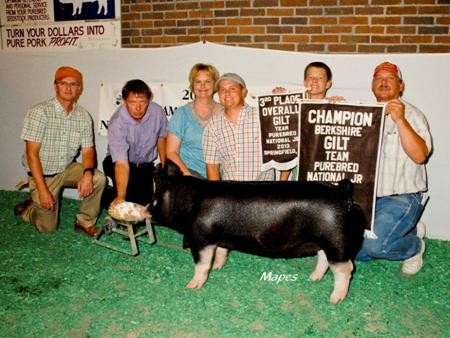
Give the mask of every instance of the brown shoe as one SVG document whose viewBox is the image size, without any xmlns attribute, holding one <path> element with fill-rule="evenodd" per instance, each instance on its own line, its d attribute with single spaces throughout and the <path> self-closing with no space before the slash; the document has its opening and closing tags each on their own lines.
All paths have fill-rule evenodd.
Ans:
<svg viewBox="0 0 450 338">
<path fill-rule="evenodd" d="M 27 208 L 33 204 L 33 202 L 31 198 L 27 198 L 27 199 L 17 204 L 14 208 L 14 215 L 19 216 L 20 216 L 24 213 Z"/>
<path fill-rule="evenodd" d="M 79 232 L 83 232 L 87 235 L 91 237 L 94 237 L 99 229 L 94 226 L 86 227 L 85 227 L 78 222 L 78 220 L 75 220 L 74 229 Z"/>
</svg>

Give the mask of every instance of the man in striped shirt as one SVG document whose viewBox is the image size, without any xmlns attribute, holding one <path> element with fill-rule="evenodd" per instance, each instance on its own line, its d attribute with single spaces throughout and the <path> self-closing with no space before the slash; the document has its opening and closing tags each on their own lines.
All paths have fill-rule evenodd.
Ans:
<svg viewBox="0 0 450 338">
<path fill-rule="evenodd" d="M 223 109 L 219 114 L 212 118 L 205 128 L 203 136 L 203 151 L 205 159 L 208 180 L 261 181 L 269 181 L 274 180 L 274 170 L 261 171 L 261 150 L 259 118 L 257 109 L 249 106 L 245 102 L 247 90 L 244 80 L 238 75 L 234 73 L 226 73 L 220 77 L 216 84 L 216 87 Z"/>
</svg>

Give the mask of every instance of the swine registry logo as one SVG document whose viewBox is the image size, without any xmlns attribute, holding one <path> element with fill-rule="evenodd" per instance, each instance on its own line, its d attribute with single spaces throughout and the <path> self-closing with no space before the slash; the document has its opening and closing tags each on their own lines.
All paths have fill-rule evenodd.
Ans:
<svg viewBox="0 0 450 338">
<path fill-rule="evenodd" d="M 111 19 L 115 18 L 115 0 L 53 0 L 54 6 L 54 13 L 55 21 L 65 21 L 101 19 Z"/>
</svg>

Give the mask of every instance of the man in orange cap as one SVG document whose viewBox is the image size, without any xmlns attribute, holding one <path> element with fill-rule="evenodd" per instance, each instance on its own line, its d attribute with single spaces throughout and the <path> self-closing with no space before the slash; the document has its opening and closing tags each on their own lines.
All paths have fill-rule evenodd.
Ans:
<svg viewBox="0 0 450 338">
<path fill-rule="evenodd" d="M 386 113 L 379 169 L 375 215 L 374 232 L 377 238 L 366 238 L 356 259 L 367 260 L 375 258 L 403 261 L 402 271 L 406 274 L 415 274 L 421 269 L 423 262 L 425 227 L 422 222 L 418 222 L 424 207 L 426 200 L 423 194 L 427 189 L 427 184 L 425 164 L 432 149 L 432 140 L 427 121 L 423 113 L 411 104 L 401 99 L 405 87 L 400 69 L 397 65 L 387 62 L 383 62 L 376 67 L 373 74 L 372 89 L 377 101 L 386 103 Z"/>
<path fill-rule="evenodd" d="M 55 97 L 31 108 L 26 115 L 21 135 L 26 147 L 24 164 L 29 176 L 28 180 L 31 197 L 17 205 L 14 209 L 15 214 L 21 216 L 23 220 L 34 225 L 38 231 L 46 233 L 54 231 L 58 224 L 59 205 L 62 189 L 66 187 L 77 188 L 81 199 L 80 208 L 75 220 L 75 230 L 82 231 L 90 236 L 94 236 L 97 229 L 95 225 L 100 209 L 100 201 L 106 180 L 102 172 L 95 169 L 96 163 L 96 154 L 93 138 L 93 123 L 89 112 L 77 103 L 79 97 L 82 91 L 82 74 L 75 68 L 64 66 L 56 70 L 54 82 Z M 82 163 L 74 162 L 81 148 Z"/>
</svg>

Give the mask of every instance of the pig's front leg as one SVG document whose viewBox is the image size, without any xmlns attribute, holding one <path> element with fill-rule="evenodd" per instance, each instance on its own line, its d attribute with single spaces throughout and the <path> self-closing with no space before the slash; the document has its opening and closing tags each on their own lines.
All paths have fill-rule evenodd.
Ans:
<svg viewBox="0 0 450 338">
<path fill-rule="evenodd" d="M 195 268 L 194 275 L 190 282 L 186 286 L 187 288 L 194 289 L 198 289 L 202 288 L 208 277 L 209 272 L 214 255 L 214 253 L 216 246 L 211 245 L 203 248 L 198 252 L 198 259 L 196 263 Z M 194 251 L 193 254 L 194 256 Z"/>
<path fill-rule="evenodd" d="M 336 263 L 330 264 L 331 269 L 334 275 L 334 289 L 329 299 L 331 303 L 337 303 L 343 301 L 347 295 L 353 267 L 351 260 L 341 263 Z"/>
<path fill-rule="evenodd" d="M 319 250 L 317 254 L 317 263 L 314 271 L 310 274 L 309 279 L 313 281 L 320 281 L 326 272 L 329 266 L 329 264 L 325 253 L 323 250 Z"/>
<path fill-rule="evenodd" d="M 212 269 L 217 270 L 222 269 L 225 264 L 226 264 L 227 260 L 228 253 L 228 249 L 224 248 L 218 246 L 215 251 L 214 261 L 213 264 Z"/>
</svg>

